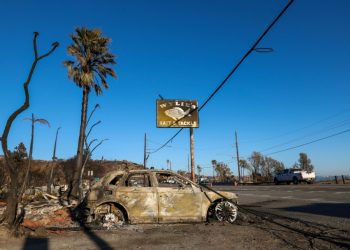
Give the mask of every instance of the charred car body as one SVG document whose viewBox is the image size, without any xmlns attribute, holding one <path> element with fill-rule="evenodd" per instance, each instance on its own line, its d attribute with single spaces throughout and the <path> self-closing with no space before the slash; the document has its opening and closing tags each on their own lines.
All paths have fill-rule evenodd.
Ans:
<svg viewBox="0 0 350 250">
<path fill-rule="evenodd" d="M 205 221 L 210 217 L 216 217 L 219 221 L 223 220 L 233 223 L 237 216 L 237 209 L 238 197 L 235 193 L 219 192 L 220 194 L 229 199 L 229 201 L 222 199 L 222 197 L 214 192 L 205 189 L 199 185 L 180 175 L 172 171 L 162 170 L 124 170 L 122 171 L 114 171 L 109 173 L 98 181 L 90 190 L 85 199 L 83 204 L 84 210 L 84 219 L 86 223 L 98 223 L 108 221 L 118 222 L 119 221 L 126 221 L 131 224 L 142 223 L 168 223 L 191 222 L 200 222 Z"/>
</svg>

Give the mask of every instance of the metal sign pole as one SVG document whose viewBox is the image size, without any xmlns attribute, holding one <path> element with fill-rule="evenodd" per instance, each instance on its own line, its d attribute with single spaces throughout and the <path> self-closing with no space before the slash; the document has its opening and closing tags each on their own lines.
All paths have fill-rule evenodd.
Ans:
<svg viewBox="0 0 350 250">
<path fill-rule="evenodd" d="M 191 178 L 194 183 L 195 181 L 195 168 L 194 151 L 194 144 L 193 133 L 193 129 L 191 126 L 190 131 L 190 142 L 191 158 Z"/>
</svg>

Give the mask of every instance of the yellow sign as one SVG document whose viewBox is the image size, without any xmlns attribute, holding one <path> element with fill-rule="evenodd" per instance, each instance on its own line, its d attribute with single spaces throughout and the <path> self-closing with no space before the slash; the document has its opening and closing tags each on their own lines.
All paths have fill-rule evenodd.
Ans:
<svg viewBox="0 0 350 250">
<path fill-rule="evenodd" d="M 167 100 L 161 99 L 163 100 L 157 100 L 157 127 L 162 128 L 168 128 L 166 127 L 175 128 L 199 128 L 198 107 L 198 100 Z"/>
</svg>

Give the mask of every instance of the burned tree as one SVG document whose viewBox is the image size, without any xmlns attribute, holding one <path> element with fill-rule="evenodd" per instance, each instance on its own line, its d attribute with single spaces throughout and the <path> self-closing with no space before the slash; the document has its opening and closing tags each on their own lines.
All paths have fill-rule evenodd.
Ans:
<svg viewBox="0 0 350 250">
<path fill-rule="evenodd" d="M 2 135 L 0 139 L 7 167 L 10 173 L 11 184 L 10 185 L 10 190 L 6 205 L 6 209 L 4 213 L 0 218 L 0 223 L 4 222 L 12 229 L 16 219 L 16 215 L 18 204 L 18 172 L 15 166 L 12 158 L 11 153 L 8 149 L 8 136 L 13 122 L 19 114 L 28 109 L 30 105 L 29 100 L 29 93 L 28 86 L 30 82 L 36 66 L 39 61 L 44 58 L 48 56 L 60 45 L 57 41 L 52 44 L 53 48 L 47 53 L 39 57 L 37 50 L 36 39 L 39 34 L 38 32 L 34 32 L 34 37 L 33 41 L 34 51 L 35 58 L 30 71 L 27 81 L 23 84 L 25 93 L 25 101 L 23 105 L 13 113 L 11 115 L 8 119 L 6 124 Z"/>
<path fill-rule="evenodd" d="M 54 163 L 56 159 L 56 155 L 55 157 L 56 151 L 57 140 L 59 129 L 61 128 L 60 125 L 58 129 L 57 129 L 55 141 L 53 155 L 52 160 L 52 164 L 51 168 L 50 177 L 49 179 L 47 192 L 50 194 L 51 194 L 51 189 L 53 174 L 54 167 Z"/>
<path fill-rule="evenodd" d="M 98 122 L 92 125 L 87 135 L 85 133 L 84 136 L 85 149 L 84 151 L 86 155 L 83 163 L 82 169 L 80 173 L 79 180 L 79 202 L 82 202 L 83 200 L 83 190 L 82 183 L 83 173 L 88 160 L 91 156 L 93 151 L 99 146 L 104 142 L 102 141 L 109 140 L 107 139 L 101 140 L 99 144 L 98 144 L 91 150 L 90 151 L 90 146 L 91 146 L 93 142 L 97 141 L 97 139 L 92 140 L 89 144 L 87 141 L 87 139 L 91 132 L 94 127 L 94 126 L 98 125 L 101 121 L 98 121 Z M 94 109 L 91 113 L 87 122 L 86 127 L 87 127 L 92 115 L 98 106 L 100 108 L 99 104 L 96 104 Z"/>
<path fill-rule="evenodd" d="M 39 119 L 34 117 L 34 114 L 32 114 L 32 118 L 25 118 L 21 120 L 29 120 L 32 122 L 32 126 L 31 141 L 29 155 L 27 171 L 23 181 L 22 187 L 18 196 L 18 202 L 20 202 L 23 194 L 26 188 L 26 186 L 28 179 L 30 169 L 31 165 L 33 148 L 34 134 L 34 126 L 35 122 L 39 122 L 41 124 L 47 124 L 50 129 L 50 125 L 48 121 L 44 119 Z"/>
</svg>

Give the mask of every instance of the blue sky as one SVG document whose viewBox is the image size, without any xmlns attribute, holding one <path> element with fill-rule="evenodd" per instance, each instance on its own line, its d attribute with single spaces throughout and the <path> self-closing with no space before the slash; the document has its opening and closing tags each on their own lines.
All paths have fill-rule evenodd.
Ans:
<svg viewBox="0 0 350 250">
<path fill-rule="evenodd" d="M 47 53 L 53 42 L 58 41 L 60 45 L 53 54 L 39 62 L 29 86 L 30 96 L 30 108 L 17 117 L 13 124 L 8 140 L 10 150 L 23 141 L 29 149 L 31 122 L 20 120 L 31 115 L 49 120 L 51 128 L 36 123 L 33 158 L 51 160 L 56 130 L 61 123 L 56 154 L 60 158 L 69 158 L 76 154 L 81 111 L 82 91 L 69 80 L 61 62 L 69 59 L 65 49 L 71 42 L 68 33 L 72 33 L 75 26 L 100 27 L 105 35 L 112 38 L 111 52 L 118 56 L 115 68 L 119 80 L 108 79 L 109 87 L 101 97 L 90 93 L 89 112 L 97 103 L 102 107 L 93 115 L 92 122 L 102 121 L 91 133 L 90 139 L 108 139 L 93 154 L 93 159 L 124 159 L 143 164 L 144 133 L 147 133 L 149 152 L 167 141 L 179 130 L 174 128 L 156 128 L 156 100 L 160 94 L 167 99 L 187 99 L 198 100 L 201 106 L 288 3 L 280 0 L 252 1 L 241 0 L 229 1 L 105 1 L 99 4 L 94 1 L 13 1 L 5 0 L 0 11 L 2 58 L 1 62 L 0 127 L 1 133 L 10 114 L 24 102 L 23 86 L 34 58 L 32 40 L 34 31 L 41 33 L 37 40 L 39 54 Z M 200 113 L 200 127 L 194 130 L 195 152 L 195 163 L 209 168 L 211 160 L 228 162 L 233 173 L 237 175 L 237 165 L 229 155 L 235 155 L 234 132 L 238 133 L 240 156 L 249 156 L 254 150 L 267 154 L 299 145 L 344 131 L 349 129 L 350 109 L 349 93 L 350 39 L 350 29 L 349 22 L 350 2 L 346 0 L 330 1 L 304 1 L 296 0 L 257 46 L 274 48 L 274 53 L 251 53 L 229 80 Z M 300 152 L 307 153 L 315 167 L 317 175 L 331 175 L 349 174 L 349 147 L 350 131 L 337 136 L 298 148 L 271 155 L 289 167 L 298 159 Z M 150 156 L 147 165 L 166 168 L 166 159 L 171 160 L 173 169 L 186 169 L 189 150 L 189 129 L 184 129 L 167 147 Z M 327 127 L 335 129 L 308 136 Z M 208 168 L 204 171 L 209 174 L 213 171 Z"/>
</svg>

